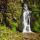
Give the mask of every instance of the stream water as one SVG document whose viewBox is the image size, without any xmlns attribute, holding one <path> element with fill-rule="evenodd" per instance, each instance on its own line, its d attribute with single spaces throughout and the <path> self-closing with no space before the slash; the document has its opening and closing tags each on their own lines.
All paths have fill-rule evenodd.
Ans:
<svg viewBox="0 0 40 40">
<path fill-rule="evenodd" d="M 28 10 L 28 7 L 26 3 L 24 5 L 23 16 L 23 22 L 24 28 L 23 29 L 23 33 L 27 33 L 28 31 L 28 33 L 33 31 L 31 31 L 30 22 L 30 15 L 31 11 Z"/>
</svg>

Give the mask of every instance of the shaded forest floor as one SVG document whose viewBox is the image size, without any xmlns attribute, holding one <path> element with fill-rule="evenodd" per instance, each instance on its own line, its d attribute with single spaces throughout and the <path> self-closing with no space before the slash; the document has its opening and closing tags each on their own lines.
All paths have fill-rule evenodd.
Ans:
<svg viewBox="0 0 40 40">
<path fill-rule="evenodd" d="M 25 33 L 15 32 L 11 30 L 6 27 L 2 26 L 0 26 L 0 40 L 40 40 L 40 33 Z"/>
<path fill-rule="evenodd" d="M 0 40 L 40 40 L 40 33 L 25 33 L 25 34 L 17 32 L 13 32 L 9 30 L 10 31 L 1 31 L 0 29 Z"/>
</svg>

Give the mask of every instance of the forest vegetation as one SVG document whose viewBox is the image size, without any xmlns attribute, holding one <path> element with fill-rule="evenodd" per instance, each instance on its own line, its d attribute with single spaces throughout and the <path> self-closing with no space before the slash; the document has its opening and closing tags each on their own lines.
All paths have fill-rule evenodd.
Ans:
<svg viewBox="0 0 40 40">
<path fill-rule="evenodd" d="M 29 39 L 29 40 L 40 40 L 40 0 L 0 0 L 0 40 L 26 40 L 26 39 L 28 40 Z M 22 19 L 23 18 L 23 5 L 25 3 L 25 1 L 27 2 L 29 10 L 33 12 L 31 13 L 31 30 L 34 32 L 33 34 L 29 34 L 28 39 L 22 35 L 25 35 L 21 33 L 23 28 L 22 22 L 23 22 L 23 19 Z M 30 35 L 31 37 L 34 35 L 35 35 L 35 38 L 30 39 Z M 36 33 L 35 32 L 36 32 Z M 38 33 L 38 34 L 37 34 Z M 31 36 L 32 35 L 32 36 Z M 8 38 L 7 38 L 8 37 Z"/>
</svg>

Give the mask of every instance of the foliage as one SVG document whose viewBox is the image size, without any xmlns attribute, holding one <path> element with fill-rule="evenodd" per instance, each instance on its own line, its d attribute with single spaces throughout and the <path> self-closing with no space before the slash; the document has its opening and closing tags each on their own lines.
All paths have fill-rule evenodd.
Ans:
<svg viewBox="0 0 40 40">
<path fill-rule="evenodd" d="M 23 20 L 22 20 L 23 11 L 22 10 L 23 8 L 22 8 L 23 6 L 22 6 L 23 0 L 7 0 L 7 4 L 6 5 L 7 5 L 7 12 L 3 14 L 2 13 L 0 13 L 0 24 L 2 24 L 2 22 L 5 17 L 6 21 L 8 25 L 8 27 L 10 25 L 12 29 L 12 31 L 16 32 L 16 28 L 18 28 L 18 30 L 22 30 L 23 29 L 22 22 Z M 32 27 L 31 28 L 32 28 L 32 31 L 40 32 L 40 1 L 39 0 L 36 0 L 36 1 L 35 0 L 27 0 L 26 2 L 28 2 L 29 9 L 33 12 L 31 13 L 32 17 L 31 17 L 31 24 L 32 24 Z M 0 2 L 0 5 L 1 5 L 1 2 Z M 3 17 L 3 15 L 5 16 Z M 6 26 L 6 24 L 4 24 Z M 4 14 L 5 14 L 5 15 Z M 3 27 L 4 27 L 4 26 Z M 9 27 L 10 28 L 10 27 Z"/>
<path fill-rule="evenodd" d="M 20 18 L 22 14 L 22 6 L 21 6 L 22 5 L 21 3 L 20 0 L 17 0 L 15 1 L 16 0 L 8 2 L 8 4 L 7 4 L 8 6 L 7 7 L 9 14 L 11 14 L 11 18 L 13 19 L 10 21 L 10 18 L 9 21 L 12 26 L 12 30 L 15 30 L 16 31 L 16 27 L 18 27 L 18 24 L 20 24 L 21 21 L 20 21 Z M 20 21 L 20 22 L 19 22 Z"/>
<path fill-rule="evenodd" d="M 23 40 L 23 38 L 22 34 L 18 32 L 14 32 L 9 29 L 4 26 L 6 25 L 2 26 L 0 24 L 0 40 Z"/>
<path fill-rule="evenodd" d="M 32 16 L 33 18 L 32 19 L 36 21 L 31 21 L 33 26 L 32 25 L 32 30 L 36 32 L 40 32 L 40 8 L 39 10 L 40 6 L 38 2 L 37 5 L 35 2 L 32 6 Z"/>
</svg>

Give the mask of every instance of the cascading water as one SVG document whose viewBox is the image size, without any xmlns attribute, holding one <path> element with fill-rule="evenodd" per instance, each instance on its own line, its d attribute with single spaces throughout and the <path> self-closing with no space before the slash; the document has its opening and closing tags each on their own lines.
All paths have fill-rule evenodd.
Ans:
<svg viewBox="0 0 40 40">
<path fill-rule="evenodd" d="M 24 23 L 23 33 L 27 33 L 32 32 L 30 26 L 30 12 L 32 12 L 28 10 L 28 7 L 26 3 L 24 3 L 24 7 L 23 14 L 23 25 Z"/>
</svg>

